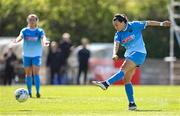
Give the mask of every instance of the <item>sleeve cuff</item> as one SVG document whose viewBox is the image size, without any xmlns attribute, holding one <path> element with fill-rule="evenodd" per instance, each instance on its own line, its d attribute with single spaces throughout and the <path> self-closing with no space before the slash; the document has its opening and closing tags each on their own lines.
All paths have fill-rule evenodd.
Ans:
<svg viewBox="0 0 180 116">
<path fill-rule="evenodd" d="M 120 41 L 116 40 L 113 41 L 120 43 Z"/>
<path fill-rule="evenodd" d="M 145 30 L 148 24 L 148 21 L 145 21 L 144 28 Z"/>
</svg>

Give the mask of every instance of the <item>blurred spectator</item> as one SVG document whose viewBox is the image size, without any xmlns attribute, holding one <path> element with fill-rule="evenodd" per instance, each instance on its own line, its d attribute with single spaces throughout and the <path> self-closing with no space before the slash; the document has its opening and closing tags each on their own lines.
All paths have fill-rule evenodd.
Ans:
<svg viewBox="0 0 180 116">
<path fill-rule="evenodd" d="M 62 40 L 60 40 L 59 45 L 60 50 L 61 48 L 62 54 L 63 57 L 61 57 L 62 63 L 61 72 L 60 70 L 61 74 L 61 78 L 64 78 L 64 80 L 63 84 L 66 84 L 67 82 L 67 78 L 68 78 L 67 74 L 68 66 L 67 61 L 71 52 L 72 46 L 72 44 L 70 38 L 70 34 L 68 33 L 64 33 L 62 36 Z"/>
<path fill-rule="evenodd" d="M 67 64 L 67 60 L 71 52 L 72 45 L 70 37 L 71 37 L 69 33 L 64 33 L 62 36 L 62 40 L 60 40 L 59 45 L 59 47 L 62 51 L 65 57 L 64 57 Z"/>
<path fill-rule="evenodd" d="M 10 48 L 9 47 L 8 52 L 4 53 L 5 68 L 5 74 L 4 81 L 4 85 L 9 84 L 7 85 L 11 85 L 12 81 L 12 79 L 16 78 L 15 77 L 15 73 L 14 68 L 16 67 L 14 67 L 17 60 L 17 58 L 15 54 L 16 53 L 14 53 L 12 48 Z"/>
<path fill-rule="evenodd" d="M 84 72 L 84 84 L 86 84 L 87 77 L 88 65 L 89 60 L 90 56 L 90 52 L 87 48 L 88 40 L 87 38 L 83 38 L 81 41 L 82 47 L 79 51 L 78 54 L 79 70 L 78 69 L 77 83 L 79 86 L 80 82 L 80 78 L 81 72 Z"/>
<path fill-rule="evenodd" d="M 53 84 L 57 83 L 59 84 L 61 83 L 60 74 L 60 70 L 62 63 L 62 56 L 63 58 L 62 54 L 63 56 L 61 49 L 58 48 L 58 44 L 56 42 L 52 42 L 50 48 L 48 55 L 46 64 L 50 69 L 50 83 Z"/>
</svg>

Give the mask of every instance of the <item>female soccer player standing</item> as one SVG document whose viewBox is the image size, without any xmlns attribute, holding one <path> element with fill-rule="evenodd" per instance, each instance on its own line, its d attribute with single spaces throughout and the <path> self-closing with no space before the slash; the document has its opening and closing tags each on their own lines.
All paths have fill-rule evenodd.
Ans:
<svg viewBox="0 0 180 116">
<path fill-rule="evenodd" d="M 19 36 L 12 42 L 16 43 L 21 42 L 19 41 L 23 40 L 23 63 L 25 70 L 26 82 L 28 90 L 30 97 L 32 97 L 32 75 L 34 78 L 36 89 L 36 97 L 39 98 L 40 96 L 40 77 L 39 73 L 40 69 L 42 52 L 42 47 L 44 46 L 48 46 L 49 44 L 49 42 L 46 37 L 43 29 L 38 27 L 38 23 L 39 19 L 38 19 L 37 15 L 33 14 L 30 14 L 27 18 L 27 23 L 28 23 L 27 27 L 23 28 L 20 33 Z"/>
<path fill-rule="evenodd" d="M 114 40 L 114 46 L 112 59 L 115 61 L 118 60 L 117 51 L 118 53 L 119 46 L 120 44 L 125 47 L 126 51 L 124 57 L 125 55 L 125 60 L 120 69 L 118 72 L 106 80 L 102 82 L 97 81 L 93 81 L 92 83 L 100 87 L 104 90 L 105 90 L 111 85 L 117 81 L 120 80 L 124 79 L 125 85 L 125 89 L 129 103 L 129 110 L 135 110 L 137 107 L 134 100 L 133 92 L 133 88 L 131 83 L 131 79 L 133 74 L 137 67 L 143 64 L 145 60 L 147 52 L 143 41 L 142 32 L 147 26 L 164 26 L 168 27 L 172 24 L 168 21 L 161 22 L 155 21 L 138 21 L 128 22 L 127 18 L 125 15 L 121 14 L 116 14 L 113 18 L 113 24 L 114 28 L 118 31 L 115 33 Z"/>
</svg>

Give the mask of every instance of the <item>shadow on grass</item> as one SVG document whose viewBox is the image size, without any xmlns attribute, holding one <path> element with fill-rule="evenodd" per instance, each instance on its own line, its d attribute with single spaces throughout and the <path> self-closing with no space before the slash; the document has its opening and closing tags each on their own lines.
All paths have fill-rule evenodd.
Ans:
<svg viewBox="0 0 180 116">
<path fill-rule="evenodd" d="M 41 98 L 36 98 L 39 99 L 59 99 L 55 97 L 43 97 Z"/>
<path fill-rule="evenodd" d="M 33 110 L 19 110 L 17 111 L 24 112 L 31 112 Z"/>
<path fill-rule="evenodd" d="M 41 98 L 34 97 L 29 98 L 32 99 L 59 99 L 56 97 L 39 97 Z"/>
<path fill-rule="evenodd" d="M 150 110 L 146 109 L 148 110 L 138 109 L 134 111 L 137 112 L 162 112 L 164 110 L 154 110 L 148 109 Z"/>
</svg>

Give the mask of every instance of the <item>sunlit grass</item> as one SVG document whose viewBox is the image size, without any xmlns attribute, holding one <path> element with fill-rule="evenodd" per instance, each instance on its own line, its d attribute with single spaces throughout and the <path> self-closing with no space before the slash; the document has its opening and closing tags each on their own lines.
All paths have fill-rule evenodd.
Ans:
<svg viewBox="0 0 180 116">
<path fill-rule="evenodd" d="M 132 116 L 174 116 L 180 116 L 180 86 L 134 86 L 136 103 L 138 106 L 138 111 L 128 111 L 127 108 L 128 104 L 124 89 L 124 86 L 114 86 L 110 87 L 106 92 L 102 90 L 97 87 L 91 86 L 42 86 L 41 91 L 42 96 L 39 100 L 35 96 L 35 91 L 33 88 L 33 98 L 28 99 L 25 103 L 18 103 L 15 99 L 14 95 L 14 91 L 18 88 L 26 86 L 0 86 L 0 115 L 44 115 L 42 116 L 49 115 L 67 115 L 72 116 L 76 115 L 99 116 L 99 115 L 104 116 L 109 116 L 114 115 L 121 116 L 119 115 Z"/>
</svg>

